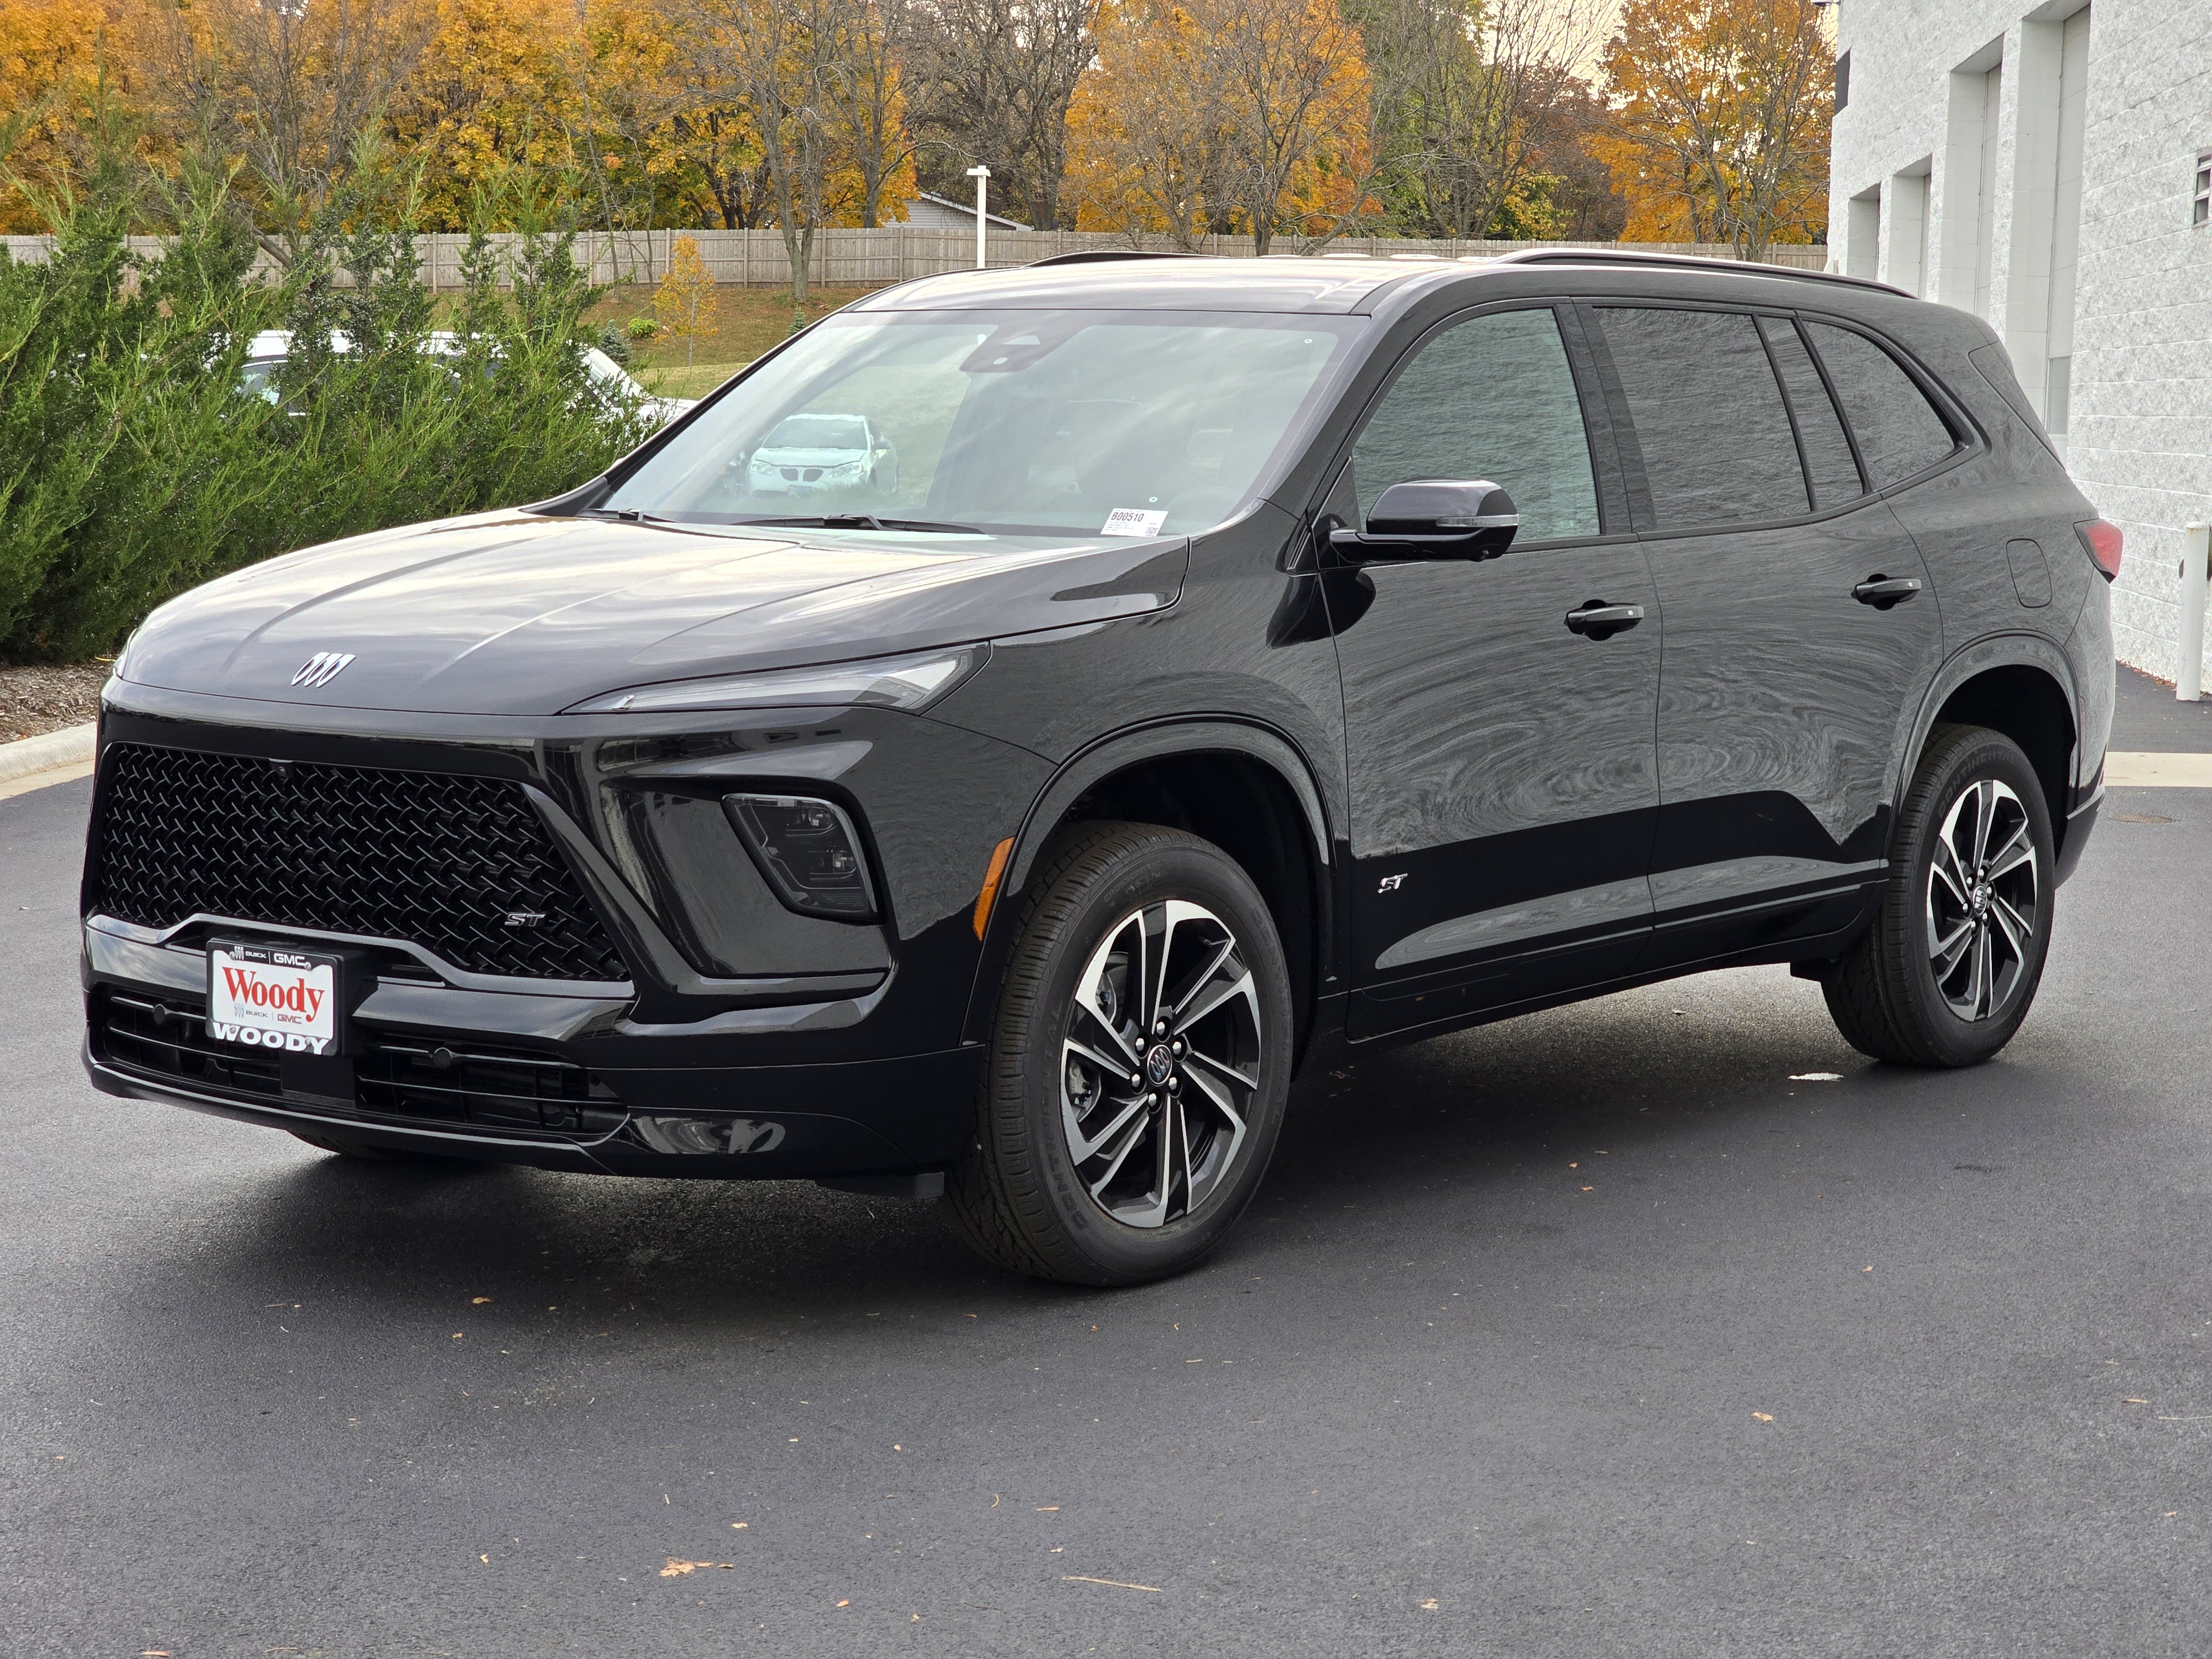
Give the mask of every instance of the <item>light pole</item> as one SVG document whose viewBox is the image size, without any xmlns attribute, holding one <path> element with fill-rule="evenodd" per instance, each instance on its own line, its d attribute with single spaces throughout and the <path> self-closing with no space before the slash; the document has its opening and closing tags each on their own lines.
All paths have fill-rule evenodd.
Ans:
<svg viewBox="0 0 2212 1659">
<path fill-rule="evenodd" d="M 975 265 L 978 270 L 986 268 L 986 196 L 988 183 L 991 174 L 988 166 L 978 164 L 967 170 L 967 175 L 975 180 Z"/>
</svg>

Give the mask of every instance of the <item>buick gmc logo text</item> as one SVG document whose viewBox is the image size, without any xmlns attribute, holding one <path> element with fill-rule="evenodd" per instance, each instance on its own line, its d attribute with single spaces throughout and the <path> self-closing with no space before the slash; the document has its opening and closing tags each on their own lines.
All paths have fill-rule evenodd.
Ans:
<svg viewBox="0 0 2212 1659">
<path fill-rule="evenodd" d="M 301 978 L 275 980 L 264 978 L 249 968 L 225 965 L 221 969 L 223 989 L 234 1006 L 269 1011 L 274 1014 L 294 1014 L 310 1023 L 319 1019 L 328 993 Z M 321 1055 L 329 1050 L 332 1039 L 295 1031 L 257 1029 L 211 1019 L 208 1023 L 210 1033 L 219 1040 Z"/>
<path fill-rule="evenodd" d="M 294 674 L 290 683 L 294 687 L 316 688 L 326 684 L 356 659 L 354 653 L 318 652 Z"/>
</svg>

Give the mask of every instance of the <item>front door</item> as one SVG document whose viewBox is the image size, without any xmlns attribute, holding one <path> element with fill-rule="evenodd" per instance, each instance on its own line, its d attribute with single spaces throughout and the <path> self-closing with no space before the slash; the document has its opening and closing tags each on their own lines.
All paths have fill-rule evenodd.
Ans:
<svg viewBox="0 0 2212 1659">
<path fill-rule="evenodd" d="M 1413 349 L 1367 419 L 1329 501 L 1334 519 L 1362 523 L 1385 487 L 1415 478 L 1486 478 L 1504 487 L 1520 510 L 1522 528 L 1510 552 L 1489 559 L 1371 563 L 1334 588 L 1331 599 L 1345 697 L 1351 820 L 1354 995 L 1347 1025 L 1354 1038 L 1427 1025 L 1615 977 L 1632 967 L 1648 936 L 1651 904 L 1645 874 L 1657 802 L 1653 726 L 1662 642 L 1653 587 L 1640 546 L 1601 516 L 1600 463 L 1611 469 L 1611 449 L 1591 440 L 1561 318 L 1544 306 L 1476 313 L 1443 325 Z M 1576 619 L 1594 608 L 1617 608 L 1613 628 Z"/>
<path fill-rule="evenodd" d="M 1633 427 L 1630 465 L 1647 483 L 1646 545 L 1665 615 L 1665 646 L 1658 724 L 1661 811 L 1650 874 L 1657 913 L 1653 965 L 1674 965 L 1831 933 L 1856 921 L 1884 871 L 1902 745 L 1942 650 L 1941 618 L 1924 563 L 1879 489 L 1878 459 L 1863 459 L 1838 415 L 1822 368 L 1794 318 L 1695 308 L 1601 306 L 1592 308 Z M 1939 459 L 1950 453 L 1951 435 L 1923 402 Z"/>
</svg>

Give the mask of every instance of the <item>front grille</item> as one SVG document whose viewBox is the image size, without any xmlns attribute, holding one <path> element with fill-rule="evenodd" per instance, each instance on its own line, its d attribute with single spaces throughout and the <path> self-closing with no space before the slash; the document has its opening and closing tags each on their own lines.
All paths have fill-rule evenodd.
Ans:
<svg viewBox="0 0 2212 1659">
<path fill-rule="evenodd" d="M 518 783 L 480 777 L 258 759 L 119 743 L 107 751 L 108 776 L 91 883 L 94 906 L 121 920 L 167 927 L 196 914 L 417 943 L 459 969 L 487 975 L 592 981 L 626 981 L 629 970 Z M 539 919 L 508 927 L 513 915 Z"/>
<path fill-rule="evenodd" d="M 382 1039 L 358 1059 L 356 1073 L 359 1104 L 364 1115 L 489 1128 L 600 1137 L 619 1128 L 627 1115 L 611 1089 L 586 1069 L 552 1057 L 528 1053 Z"/>
<path fill-rule="evenodd" d="M 111 994 L 102 998 L 93 1016 L 95 1051 L 104 1059 L 127 1069 L 187 1085 L 225 1093 L 275 1100 L 283 1094 L 279 1068 L 275 1060 L 218 1043 L 206 1036 L 203 1009 Z"/>
<path fill-rule="evenodd" d="M 628 1115 L 617 1094 L 596 1073 L 554 1056 L 526 1051 L 394 1036 L 372 1030 L 356 1031 L 353 1060 L 355 1112 L 362 1121 L 429 1126 L 450 1132 L 597 1140 L 619 1129 Z M 162 1001 L 107 990 L 95 999 L 91 1017 L 93 1049 L 104 1062 L 128 1073 L 258 1104 L 307 1106 L 324 1115 L 343 1106 L 326 1097 L 288 1098 L 278 1060 L 207 1037 L 202 1005 L 177 996 Z"/>
</svg>

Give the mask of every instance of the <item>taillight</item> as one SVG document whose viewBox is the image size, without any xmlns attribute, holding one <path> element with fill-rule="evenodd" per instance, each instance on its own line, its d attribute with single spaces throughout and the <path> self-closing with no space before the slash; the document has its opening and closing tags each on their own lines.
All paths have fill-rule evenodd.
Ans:
<svg viewBox="0 0 2212 1659">
<path fill-rule="evenodd" d="M 2123 554 L 2123 532 L 2117 526 L 2100 519 L 2075 525 L 2076 532 L 2090 557 L 2108 582 L 2116 580 L 2120 569 Z"/>
</svg>

